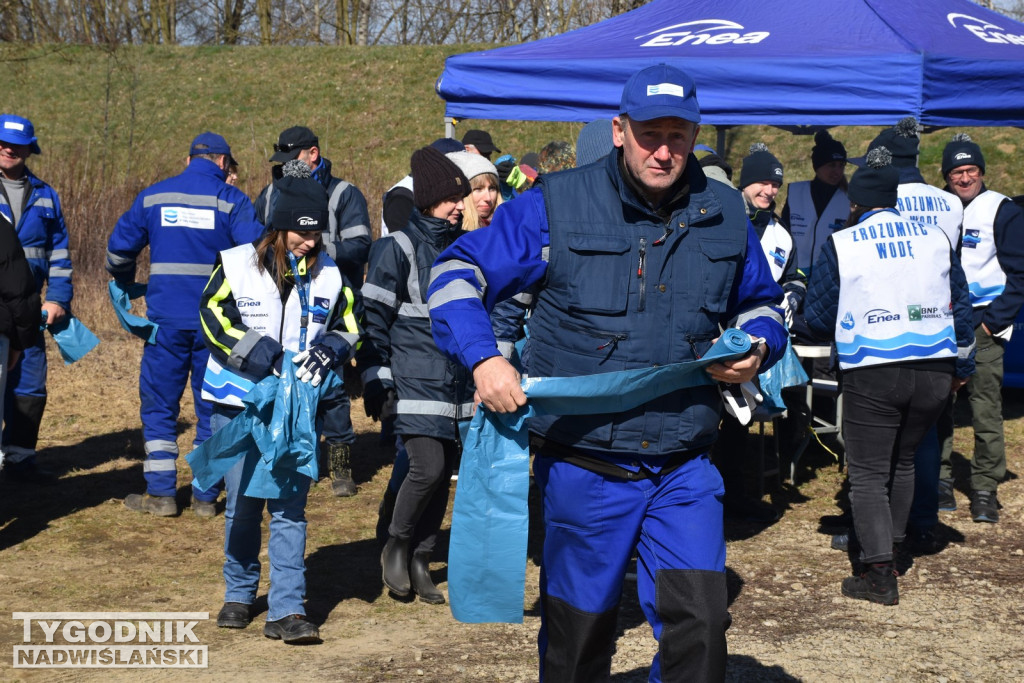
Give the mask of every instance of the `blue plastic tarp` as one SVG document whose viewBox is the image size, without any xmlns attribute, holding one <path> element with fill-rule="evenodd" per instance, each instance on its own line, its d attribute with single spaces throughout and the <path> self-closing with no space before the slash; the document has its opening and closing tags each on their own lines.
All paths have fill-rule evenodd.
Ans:
<svg viewBox="0 0 1024 683">
<path fill-rule="evenodd" d="M 622 87 L 632 73 L 650 64 L 667 63 L 680 67 L 695 79 L 704 123 L 718 125 L 832 126 L 837 125 L 890 125 L 911 114 L 926 126 L 1024 126 L 1024 25 L 967 0 L 799 0 L 773 5 L 771 10 L 748 0 L 656 0 L 638 9 L 571 32 L 523 44 L 449 57 L 435 89 L 446 102 L 446 115 L 453 118 L 578 121 L 617 116 Z"/>
<path fill-rule="evenodd" d="M 142 283 L 134 283 L 126 287 L 123 286 L 115 280 L 110 280 L 108 287 L 110 300 L 120 323 L 123 329 L 143 339 L 148 343 L 155 344 L 158 327 L 158 324 L 147 319 L 130 313 L 132 307 L 131 300 L 143 297 L 147 290 L 147 285 Z"/>
<path fill-rule="evenodd" d="M 296 380 L 292 352 L 286 352 L 281 378 L 270 376 L 262 380 L 242 399 L 244 407 L 241 413 L 187 456 L 194 478 L 193 484 L 201 490 L 212 488 L 241 458 L 246 457 L 241 484 L 245 496 L 271 499 L 286 498 L 297 494 L 305 485 L 304 478 L 318 481 L 316 414 L 318 403 L 324 395 L 342 387 L 343 382 L 336 373 L 330 371 L 318 386 Z"/>
<path fill-rule="evenodd" d="M 448 566 L 449 600 L 453 616 L 461 622 L 482 623 L 490 622 L 521 623 L 523 614 L 528 516 L 529 456 L 527 418 L 540 414 L 574 415 L 625 412 L 663 395 L 687 387 L 714 383 L 704 369 L 711 364 L 743 356 L 751 346 L 747 333 L 730 328 L 701 360 L 658 367 L 577 377 L 525 378 L 522 385 L 529 403 L 515 414 L 496 414 L 479 405 L 464 441 L 452 521 Z"/>
</svg>

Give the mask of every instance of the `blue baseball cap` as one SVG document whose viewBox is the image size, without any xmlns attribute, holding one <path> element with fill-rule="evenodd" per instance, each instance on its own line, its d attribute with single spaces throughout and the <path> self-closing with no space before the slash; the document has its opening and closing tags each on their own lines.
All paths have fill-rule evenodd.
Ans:
<svg viewBox="0 0 1024 683">
<path fill-rule="evenodd" d="M 646 121 L 666 117 L 673 117 L 696 123 L 701 121 L 699 105 L 696 96 L 696 87 L 692 78 L 677 68 L 664 64 L 660 64 L 642 69 L 629 78 L 623 90 L 620 106 L 620 113 L 628 115 L 631 120 Z"/>
<path fill-rule="evenodd" d="M 34 126 L 29 119 L 10 114 L 1 114 L 0 119 L 0 141 L 21 145 L 30 145 L 31 152 L 35 154 L 42 154 L 34 132 Z"/>
<path fill-rule="evenodd" d="M 191 156 L 203 154 L 222 154 L 231 156 L 231 149 L 224 137 L 208 131 L 199 135 L 192 141 L 189 154 Z"/>
</svg>

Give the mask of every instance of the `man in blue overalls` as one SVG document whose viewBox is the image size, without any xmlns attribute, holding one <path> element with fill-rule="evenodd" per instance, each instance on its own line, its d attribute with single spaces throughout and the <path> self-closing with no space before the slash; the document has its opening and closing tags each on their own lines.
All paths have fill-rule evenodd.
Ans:
<svg viewBox="0 0 1024 683">
<path fill-rule="evenodd" d="M 706 353 L 722 327 L 736 326 L 767 341 L 746 357 L 708 367 L 713 380 L 745 382 L 783 355 L 787 336 L 776 304 L 782 299 L 738 193 L 709 183 L 691 152 L 699 131 L 700 114 L 692 78 L 677 69 L 660 64 L 635 73 L 626 84 L 613 129 L 615 150 L 599 163 L 540 177 L 536 187 L 501 207 L 489 228 L 460 237 L 436 262 L 428 300 L 434 336 L 440 348 L 472 369 L 479 399 L 490 411 L 513 412 L 526 402 L 516 370 L 499 354 L 487 312 L 496 302 L 535 287 L 537 292 L 523 362 L 530 376 L 576 376 L 691 361 Z M 568 417 L 546 416 L 530 420 L 536 455 L 533 467 L 544 505 L 545 538 L 541 576 L 542 625 L 539 637 L 541 679 L 552 681 L 605 681 L 609 678 L 623 578 L 632 553 L 636 549 L 639 601 L 659 643 L 649 680 L 723 680 L 725 673 L 727 612 L 721 478 L 708 456 L 720 418 L 721 399 L 714 384 L 673 392 L 627 412 Z"/>
<path fill-rule="evenodd" d="M 129 210 L 121 216 L 109 240 L 106 266 L 111 275 L 125 286 L 134 282 L 138 254 L 148 245 L 150 249 L 150 274 L 146 296 L 148 318 L 160 325 L 155 344 L 145 345 L 141 364 L 139 386 L 146 457 L 144 472 L 147 485 L 147 494 L 129 494 L 124 501 L 127 508 L 160 516 L 177 516 L 176 491 L 177 425 L 179 404 L 190 375 L 197 421 L 195 443 L 196 447 L 211 435 L 209 423 L 212 407 L 199 393 L 209 356 L 200 327 L 199 300 L 220 251 L 258 239 L 265 229 L 256 220 L 252 204 L 244 193 L 225 182 L 225 173 L 232 158 L 229 145 L 222 136 L 207 132 L 196 137 L 190 146 L 188 166 L 182 173 L 152 185 L 140 193 Z M 193 488 L 192 511 L 202 517 L 214 517 L 218 489 L 203 491 Z"/>
</svg>

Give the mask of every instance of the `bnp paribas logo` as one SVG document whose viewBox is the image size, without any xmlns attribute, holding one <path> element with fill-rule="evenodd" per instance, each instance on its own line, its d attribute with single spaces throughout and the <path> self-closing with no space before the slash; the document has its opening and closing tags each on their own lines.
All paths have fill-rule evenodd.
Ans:
<svg viewBox="0 0 1024 683">
<path fill-rule="evenodd" d="M 908 305 L 908 321 L 922 321 L 922 307 L 919 305 Z"/>
</svg>

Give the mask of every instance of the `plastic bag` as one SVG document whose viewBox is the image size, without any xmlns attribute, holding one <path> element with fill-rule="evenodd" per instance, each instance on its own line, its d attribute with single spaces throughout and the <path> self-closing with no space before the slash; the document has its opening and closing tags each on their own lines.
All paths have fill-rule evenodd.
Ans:
<svg viewBox="0 0 1024 683">
<path fill-rule="evenodd" d="M 528 518 L 529 457 L 527 419 L 538 414 L 577 415 L 628 411 L 658 397 L 683 388 L 714 383 L 704 369 L 711 364 L 744 356 L 750 348 L 750 336 L 738 329 L 728 329 L 701 360 L 652 368 L 575 377 L 525 378 L 522 383 L 529 403 L 514 414 L 496 414 L 479 405 L 464 443 L 452 519 L 448 569 L 450 607 L 454 617 L 464 623 L 522 623 L 523 616 Z"/>
<path fill-rule="evenodd" d="M 122 328 L 136 336 L 140 337 L 150 344 L 155 344 L 158 324 L 147 319 L 130 313 L 131 307 L 131 300 L 144 296 L 147 290 L 147 284 L 134 283 L 126 288 L 115 280 L 110 280 L 108 287 L 110 299 Z"/>
</svg>

